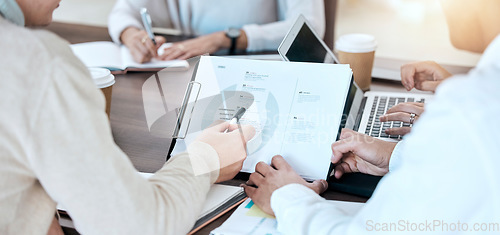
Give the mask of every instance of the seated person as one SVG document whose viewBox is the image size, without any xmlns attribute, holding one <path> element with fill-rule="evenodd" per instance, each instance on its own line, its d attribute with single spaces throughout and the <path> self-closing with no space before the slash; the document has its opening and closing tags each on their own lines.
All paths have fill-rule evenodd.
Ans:
<svg viewBox="0 0 500 235">
<path fill-rule="evenodd" d="M 323 37 L 325 30 L 324 1 L 320 0 L 237 0 L 219 0 L 215 2 L 202 0 L 182 0 L 178 1 L 168 0 L 155 1 L 151 0 L 118 0 L 110 14 L 108 24 L 110 34 L 114 42 L 123 44 L 129 48 L 135 61 L 140 63 L 147 62 L 154 58 L 165 60 L 178 59 L 185 59 L 207 53 L 213 53 L 221 49 L 228 49 L 233 47 L 251 52 L 269 50 L 275 51 L 291 26 L 298 16 L 302 14 L 311 22 L 319 36 Z M 144 29 L 139 12 L 142 7 L 147 8 L 151 16 L 153 27 L 173 28 L 181 31 L 185 35 L 198 37 L 196 38 L 176 43 L 171 47 L 166 49 L 160 57 L 155 50 L 166 41 L 164 37 L 156 36 L 156 47 L 148 37 Z M 230 28 L 236 29 L 235 40 L 236 44 L 227 36 L 225 31 Z"/>
<path fill-rule="evenodd" d="M 185 234 L 191 229 L 200 213 L 211 184 L 230 179 L 241 169 L 246 153 L 238 130 L 226 123 L 222 123 L 209 128 L 189 147 L 188 152 L 174 156 L 153 176 L 148 180 L 139 175 L 129 159 L 114 142 L 105 108 L 105 100 L 102 93 L 94 84 L 87 68 L 73 53 L 66 41 L 45 30 L 24 28 L 24 26 L 38 26 L 50 24 L 53 11 L 58 7 L 60 0 L 0 0 L 0 30 L 2 34 L 0 50 L 4 56 L 0 57 L 0 108 L 2 112 L 0 123 L 0 234 L 57 234 L 62 232 L 55 218 L 56 204 L 60 204 L 68 210 L 78 231 L 83 234 Z M 253 127 L 242 127 L 247 140 L 253 136 Z M 223 133 L 228 127 L 230 132 Z M 207 171 L 195 171 L 201 168 Z"/>
<path fill-rule="evenodd" d="M 375 144 L 372 139 L 362 134 L 344 130 L 340 140 L 332 145 L 332 162 L 337 164 L 335 176 L 339 177 L 342 173 L 359 171 L 379 175 L 389 172 L 381 181 L 370 199 L 354 217 L 348 216 L 316 193 L 326 190 L 323 183 L 306 183 L 288 166 L 282 157 L 274 157 L 272 167 L 260 162 L 245 187 L 245 191 L 260 208 L 271 214 L 275 214 L 278 221 L 278 230 L 286 234 L 364 234 L 378 231 L 386 233 L 390 231 L 426 233 L 437 232 L 451 234 L 478 232 L 494 233 L 499 231 L 498 222 L 500 215 L 500 176 L 498 155 L 500 148 L 496 121 L 500 115 L 500 98 L 497 94 L 500 87 L 500 25 L 491 22 L 500 22 L 500 1 L 482 0 L 441 0 L 448 24 L 451 41 L 455 47 L 475 52 L 485 52 L 477 66 L 466 75 L 457 75 L 448 79 L 438 87 L 433 102 L 426 106 L 426 110 L 405 141 L 395 147 Z"/>
</svg>

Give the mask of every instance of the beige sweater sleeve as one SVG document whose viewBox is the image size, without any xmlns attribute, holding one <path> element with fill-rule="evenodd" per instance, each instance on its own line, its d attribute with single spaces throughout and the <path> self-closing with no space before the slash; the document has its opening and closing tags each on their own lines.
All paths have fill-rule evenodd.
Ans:
<svg viewBox="0 0 500 235">
<path fill-rule="evenodd" d="M 210 186 L 218 176 L 218 171 L 196 176 L 193 173 L 191 161 L 201 164 L 219 164 L 216 151 L 206 143 L 197 142 L 190 146 L 191 151 L 174 157 L 149 180 L 142 178 L 136 171 L 128 158 L 114 142 L 107 117 L 104 111 L 104 98 L 101 92 L 94 86 L 86 69 L 74 56 L 55 56 L 48 63 L 45 78 L 40 75 L 39 79 L 47 79 L 39 88 L 43 93 L 32 111 L 36 114 L 30 123 L 28 129 L 30 137 L 26 143 L 28 163 L 43 187 L 53 200 L 65 207 L 72 218 L 78 231 L 84 234 L 185 234 L 191 229 L 200 212 Z"/>
</svg>

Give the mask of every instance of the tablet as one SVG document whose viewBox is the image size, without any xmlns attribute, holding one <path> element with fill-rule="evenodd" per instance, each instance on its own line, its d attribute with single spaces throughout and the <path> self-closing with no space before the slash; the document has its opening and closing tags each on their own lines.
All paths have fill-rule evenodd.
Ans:
<svg viewBox="0 0 500 235">
<path fill-rule="evenodd" d="M 333 53 L 316 33 L 309 23 L 303 15 L 300 15 L 285 37 L 278 48 L 278 52 L 282 58 L 286 61 L 315 62 L 318 63 L 338 63 L 337 59 Z"/>
</svg>

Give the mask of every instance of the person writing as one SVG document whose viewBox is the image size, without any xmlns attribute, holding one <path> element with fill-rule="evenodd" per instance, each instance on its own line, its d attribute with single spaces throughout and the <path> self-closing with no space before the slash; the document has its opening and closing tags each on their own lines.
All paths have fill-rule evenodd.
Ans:
<svg viewBox="0 0 500 235">
<path fill-rule="evenodd" d="M 497 94 L 500 87 L 500 24 L 491 22 L 500 22 L 500 1 L 482 0 L 473 1 L 461 0 L 441 0 L 448 24 L 451 41 L 455 47 L 479 53 L 484 52 L 477 66 L 467 74 L 450 77 L 437 87 L 434 101 L 430 103 L 402 145 L 398 145 L 393 149 L 375 144 L 365 135 L 346 130 L 342 132 L 341 140 L 332 144 L 332 162 L 337 165 L 335 172 L 336 178 L 345 173 L 358 171 L 378 175 L 386 174 L 377 187 L 371 198 L 355 216 L 348 216 L 317 194 L 327 188 L 320 183 L 308 183 L 298 177 L 281 156 L 273 157 L 272 166 L 260 163 L 245 186 L 245 191 L 259 207 L 268 213 L 275 215 L 278 221 L 278 230 L 286 234 L 365 234 L 375 232 L 416 232 L 420 234 L 437 232 L 447 234 L 475 233 L 480 232 L 492 233 L 500 230 L 498 226 L 500 203 L 497 196 L 500 192 L 500 174 L 498 167 L 500 160 L 497 156 L 500 151 L 499 138 L 495 131 L 498 124 L 489 120 L 500 115 L 500 98 Z M 389 157 L 385 157 L 387 152 L 393 152 Z"/>
<path fill-rule="evenodd" d="M 298 16 L 302 14 L 309 20 L 320 37 L 323 37 L 325 30 L 324 4 L 322 0 L 241 0 L 237 1 L 229 0 L 210 1 L 200 0 L 162 0 L 158 1 L 148 0 L 133 1 L 129 0 L 118 0 L 110 14 L 108 22 L 109 32 L 114 42 L 123 44 L 129 48 L 135 61 L 141 63 L 147 62 L 154 58 L 163 60 L 184 59 L 208 53 L 213 53 L 221 49 L 230 49 L 230 53 L 234 53 L 235 49 L 250 51 L 277 50 L 281 41 Z M 149 11 L 154 27 L 172 28 L 178 30 L 184 35 L 195 36 L 195 38 L 175 43 L 158 55 L 157 50 L 161 44 L 166 42 L 165 37 L 155 36 L 156 46 L 148 37 L 140 18 L 140 10 L 143 6 Z"/>
<path fill-rule="evenodd" d="M 187 152 L 174 156 L 148 180 L 139 175 L 128 158 L 114 142 L 106 113 L 104 95 L 95 86 L 88 70 L 72 52 L 66 41 L 45 30 L 24 28 L 46 25 L 51 22 L 53 12 L 59 5 L 60 0 L 0 0 L 0 30 L 2 34 L 0 49 L 3 55 L 0 59 L 0 108 L 2 112 L 0 119 L 0 192 L 0 234 L 62 234 L 61 229 L 55 218 L 56 204 L 64 206 L 72 218 L 76 228 L 81 234 L 185 234 L 191 229 L 200 213 L 211 184 L 230 179 L 238 173 L 246 156 L 245 145 L 236 126 L 230 125 L 226 122 L 217 124 L 205 130 L 189 148 Z M 247 126 L 241 128 L 246 141 L 254 135 L 254 128 Z"/>
</svg>

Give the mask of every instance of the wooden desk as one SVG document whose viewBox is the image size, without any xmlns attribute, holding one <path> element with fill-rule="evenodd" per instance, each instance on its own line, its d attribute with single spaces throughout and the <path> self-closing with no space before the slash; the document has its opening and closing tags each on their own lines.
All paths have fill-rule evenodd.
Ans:
<svg viewBox="0 0 500 235">
<path fill-rule="evenodd" d="M 164 165 L 166 157 L 171 141 L 169 138 L 160 138 L 151 135 L 147 126 L 142 98 L 142 89 L 143 83 L 155 73 L 144 72 L 140 73 L 129 73 L 122 75 L 117 75 L 115 84 L 113 90 L 110 116 L 112 132 L 116 143 L 129 157 L 136 169 L 143 172 L 155 172 Z M 77 43 L 93 41 L 111 41 L 107 29 L 102 27 L 86 26 L 53 22 L 47 29 L 66 39 L 71 43 Z M 330 189 L 322 195 L 328 199 L 342 200 L 347 201 L 366 202 L 366 198 L 351 195 L 334 191 Z M 231 211 L 204 228 L 196 234 L 209 234 L 209 232 L 222 224 L 229 216 L 233 212 Z M 244 181 L 240 180 L 232 180 L 225 183 L 231 185 L 238 185 Z M 178 95 L 183 97 L 184 89 L 180 89 Z M 398 89 L 398 84 L 392 84 L 393 89 Z M 167 40 L 175 41 L 177 39 L 173 37 Z M 399 84 L 399 89 L 404 89 Z"/>
</svg>

